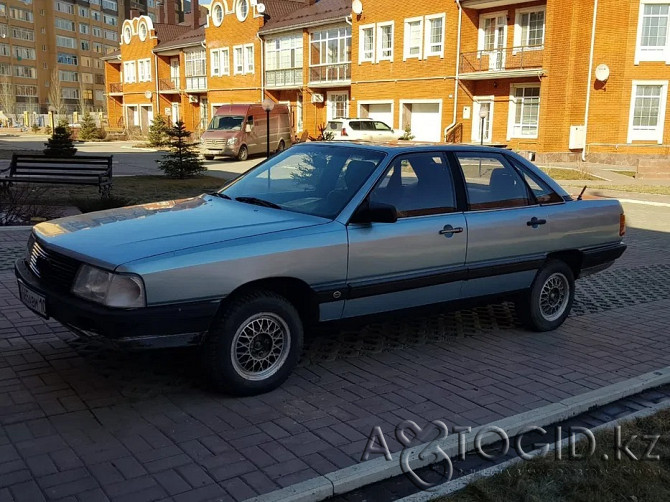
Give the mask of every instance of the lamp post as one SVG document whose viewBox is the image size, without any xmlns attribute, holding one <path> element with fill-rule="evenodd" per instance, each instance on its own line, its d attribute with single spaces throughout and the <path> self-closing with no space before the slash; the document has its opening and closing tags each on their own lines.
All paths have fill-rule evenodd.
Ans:
<svg viewBox="0 0 670 502">
<path fill-rule="evenodd" d="M 484 143 L 484 130 L 485 122 L 488 117 L 489 113 L 488 107 L 484 107 L 481 103 L 480 106 L 479 116 L 481 120 L 480 129 L 480 144 L 483 145 Z"/>
<path fill-rule="evenodd" d="M 270 97 L 263 99 L 262 106 L 263 109 L 266 113 L 266 154 L 269 159 L 270 153 L 270 113 L 273 109 L 275 105 L 274 101 Z"/>
</svg>

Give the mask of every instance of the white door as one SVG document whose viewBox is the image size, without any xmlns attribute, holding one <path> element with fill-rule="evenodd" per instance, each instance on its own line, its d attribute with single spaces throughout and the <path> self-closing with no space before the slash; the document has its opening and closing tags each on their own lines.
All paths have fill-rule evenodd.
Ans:
<svg viewBox="0 0 670 502">
<path fill-rule="evenodd" d="M 413 103 L 411 106 L 411 116 L 410 127 L 415 140 L 420 141 L 433 141 L 437 142 L 441 140 L 441 122 L 440 107 L 439 103 Z"/>
<path fill-rule="evenodd" d="M 338 118 L 348 117 L 348 104 L 349 96 L 347 92 L 329 92 L 327 96 L 327 120 Z"/>
<path fill-rule="evenodd" d="M 180 69 L 179 58 L 171 58 L 170 63 L 170 77 L 175 89 L 180 89 Z"/>
<path fill-rule="evenodd" d="M 472 141 L 478 143 L 482 142 L 482 123 L 483 125 L 483 143 L 491 143 L 492 134 L 493 102 L 490 100 L 476 100 L 473 104 L 473 114 Z M 482 120 L 480 113 L 482 111 L 486 112 L 486 117 Z"/>
<path fill-rule="evenodd" d="M 506 34 L 507 25 L 505 16 L 500 16 L 486 20 L 486 47 L 489 58 L 489 69 L 492 71 L 499 71 L 505 69 L 505 56 Z"/>
<path fill-rule="evenodd" d="M 180 119 L 179 114 L 179 103 L 175 102 L 174 102 L 170 105 L 172 106 L 171 117 L 173 124 L 176 124 L 179 120 Z"/>
<path fill-rule="evenodd" d="M 393 128 L 393 112 L 391 103 L 384 103 L 380 104 L 368 104 L 368 117 L 372 119 L 381 121 Z"/>
</svg>

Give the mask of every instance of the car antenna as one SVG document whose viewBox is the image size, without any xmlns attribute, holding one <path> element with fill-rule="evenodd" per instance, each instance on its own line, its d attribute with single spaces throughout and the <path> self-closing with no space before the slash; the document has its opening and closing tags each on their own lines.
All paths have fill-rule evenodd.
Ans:
<svg viewBox="0 0 670 502">
<path fill-rule="evenodd" d="M 577 198 L 577 200 L 582 200 L 584 194 L 587 189 L 587 186 L 585 185 Z"/>
</svg>

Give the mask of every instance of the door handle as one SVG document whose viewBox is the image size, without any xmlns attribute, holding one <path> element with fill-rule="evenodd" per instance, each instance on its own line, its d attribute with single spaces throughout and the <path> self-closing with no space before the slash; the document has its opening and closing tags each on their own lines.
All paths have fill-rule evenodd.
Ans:
<svg viewBox="0 0 670 502">
<path fill-rule="evenodd" d="M 538 225 L 543 225 L 547 223 L 547 219 L 539 219 L 536 217 L 532 217 L 530 221 L 527 222 L 527 226 L 534 227 L 532 228 L 537 228 Z"/>
<path fill-rule="evenodd" d="M 445 225 L 444 228 L 439 231 L 440 236 L 441 235 L 451 235 L 457 233 L 461 233 L 465 230 L 461 227 L 457 227 L 455 228 L 450 225 Z"/>
</svg>

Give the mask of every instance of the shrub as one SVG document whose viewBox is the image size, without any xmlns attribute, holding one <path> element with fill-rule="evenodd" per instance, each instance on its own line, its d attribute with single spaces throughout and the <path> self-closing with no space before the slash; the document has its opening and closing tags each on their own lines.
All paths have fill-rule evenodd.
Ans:
<svg viewBox="0 0 670 502">
<path fill-rule="evenodd" d="M 410 126 L 407 126 L 404 130 L 404 134 L 398 139 L 405 140 L 411 140 L 415 138 L 416 137 L 412 134 Z"/>
<path fill-rule="evenodd" d="M 159 114 L 153 119 L 149 129 L 148 138 L 149 145 L 155 147 L 159 147 L 167 145 L 170 139 L 168 132 L 170 128 L 168 123 L 164 117 Z"/>
<path fill-rule="evenodd" d="M 33 219 L 48 220 L 60 216 L 61 212 L 60 208 L 48 205 L 47 187 L 36 187 L 32 185 L 20 183 L 7 188 L 0 187 L 0 226 L 10 225 L 25 224 L 29 223 Z"/>
<path fill-rule="evenodd" d="M 74 156 L 77 150 L 73 145 L 71 130 L 65 121 L 61 121 L 55 128 L 52 136 L 45 145 L 44 155 L 48 157 L 66 158 Z"/>
<path fill-rule="evenodd" d="M 34 122 L 31 128 L 32 132 L 36 134 L 40 131 L 40 128 L 38 124 Z"/>
<path fill-rule="evenodd" d="M 85 140 L 100 139 L 100 131 L 98 128 L 94 118 L 87 110 L 83 116 L 82 120 L 80 122 L 81 128 L 80 126 L 78 137 L 81 140 Z"/>
<path fill-rule="evenodd" d="M 168 176 L 181 179 L 200 174 L 206 170 L 201 160 L 197 151 L 197 145 L 190 141 L 191 136 L 191 132 L 187 131 L 183 122 L 180 119 L 173 127 L 168 130 L 168 134 L 170 138 L 170 151 L 163 155 L 163 159 L 158 161 L 160 169 Z"/>
</svg>

